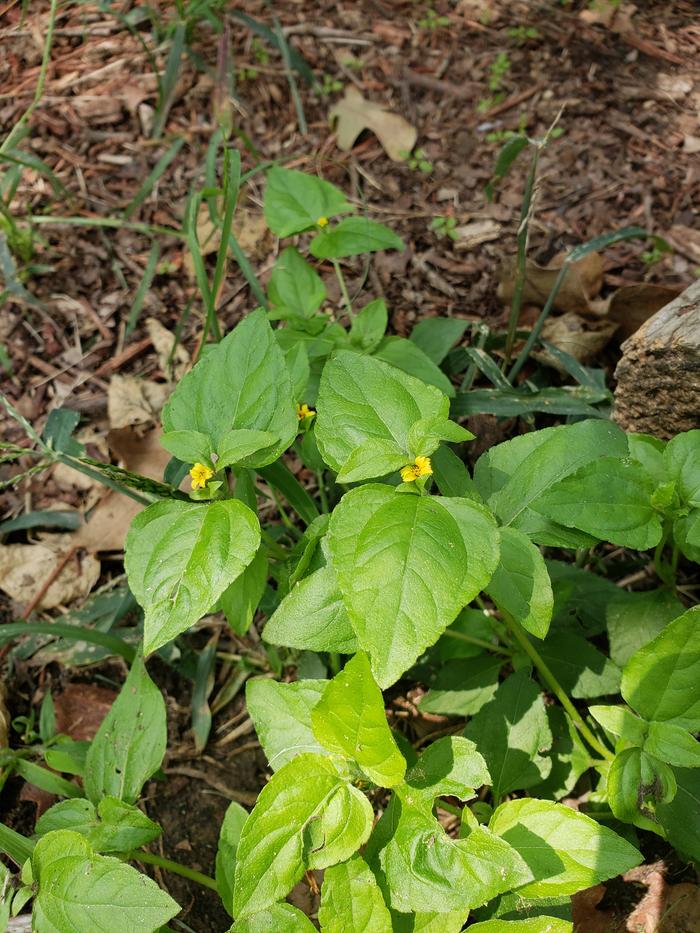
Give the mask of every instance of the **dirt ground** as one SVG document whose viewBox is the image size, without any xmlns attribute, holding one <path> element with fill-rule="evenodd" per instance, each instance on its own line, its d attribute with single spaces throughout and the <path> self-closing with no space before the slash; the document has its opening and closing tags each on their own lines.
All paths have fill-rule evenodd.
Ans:
<svg viewBox="0 0 700 933">
<path fill-rule="evenodd" d="M 587 2 L 479 0 L 349 0 L 337 3 L 279 0 L 273 10 L 290 44 L 312 68 L 317 87 L 296 80 L 308 132 L 303 133 L 281 56 L 233 14 L 239 11 L 273 28 L 273 11 L 263 0 L 227 4 L 235 87 L 232 115 L 244 172 L 269 159 L 318 174 L 342 187 L 406 240 L 405 252 L 383 254 L 349 271 L 350 291 L 387 299 L 393 331 L 406 336 L 419 318 L 439 313 L 502 326 L 507 312 L 497 292 L 502 266 L 512 256 L 528 162 L 520 160 L 490 203 L 483 194 L 507 130 L 542 135 L 558 115 L 561 132 L 542 155 L 531 249 L 545 263 L 567 246 L 636 223 L 667 240 L 672 252 L 650 257 L 642 243 L 625 243 L 605 252 L 603 295 L 626 283 L 648 282 L 682 290 L 700 273 L 700 9 L 692 0 L 624 2 L 614 18 L 597 18 Z M 36 300 L 0 300 L 0 344 L 6 349 L 2 390 L 38 430 L 51 410 L 64 404 L 84 415 L 89 451 L 115 457 L 136 443 L 143 457 L 155 420 L 146 413 L 136 434 L 120 438 L 109 394 L 114 378 L 131 377 L 168 389 L 164 363 L 146 320 L 153 317 L 172 332 L 179 327 L 186 358 L 195 356 L 203 313 L 182 238 L 142 234 L 138 224 L 180 229 L 187 196 L 203 185 L 207 148 L 215 128 L 218 38 L 205 20 L 191 28 L 191 50 L 174 83 L 161 138 L 151 138 L 159 91 L 153 67 L 165 70 L 174 5 L 156 1 L 163 41 L 153 49 L 150 22 L 135 19 L 131 33 L 122 22 L 137 4 L 127 3 L 61 3 L 43 95 L 31 116 L 23 148 L 46 162 L 65 191 L 57 193 L 42 173 L 24 170 L 13 208 L 24 230 L 29 216 L 42 216 L 20 269 L 23 288 Z M 189 685 L 166 679 L 173 733 L 164 782 L 150 785 L 147 812 L 164 825 L 164 853 L 211 874 L 219 825 L 231 793 L 253 795 L 264 779 L 265 761 L 250 732 L 223 746 L 217 742 L 246 719 L 239 697 L 216 717 L 213 738 L 203 756 L 195 754 L 186 718 Z M 30 103 L 39 78 L 49 3 L 0 1 L 0 141 Z M 411 163 L 391 161 L 373 133 L 364 133 L 350 151 L 340 151 L 327 115 L 346 87 L 355 87 L 367 98 L 400 114 L 416 127 L 419 156 Z M 93 680 L 112 690 L 119 684 L 119 669 L 82 666 L 78 675 L 49 660 L 40 665 L 17 661 L 11 713 L 26 712 L 48 687 Z M 43 508 L 84 509 L 99 502 L 94 488 L 55 474 L 2 496 L 0 520 Z M 241 196 L 241 239 L 263 284 L 275 260 L 277 245 L 259 229 L 264 175 L 254 174 Z M 226 914 L 185 880 L 169 875 L 161 880 L 186 909 L 186 927 L 199 933 L 226 929 Z M 218 302 L 223 330 L 256 304 L 243 277 L 232 264 Z M 589 906 L 608 931 L 648 928 L 628 925 L 630 904 L 602 896 Z M 37 801 L 20 801 L 21 786 L 10 783 L 1 804 L 10 822 L 25 830 Z M 139 206 L 131 205 L 149 173 L 178 139 L 182 147 Z M 122 572 L 117 552 L 94 569 L 100 586 L 109 586 Z M 156 265 L 133 330 L 126 330 L 148 263 Z M 453 218 L 460 235 L 454 240 L 430 228 L 435 217 Z M 27 602 L 0 593 L 3 618 L 15 618 Z M 1 416 L 3 440 L 23 441 L 17 424 Z M 615 337 L 597 363 L 612 369 L 618 353 Z M 49 216 L 82 218 L 98 225 L 46 223 Z M 591 914 L 581 907 L 580 933 L 595 933 Z M 325 277 L 331 303 L 339 299 L 330 267 Z"/>
</svg>

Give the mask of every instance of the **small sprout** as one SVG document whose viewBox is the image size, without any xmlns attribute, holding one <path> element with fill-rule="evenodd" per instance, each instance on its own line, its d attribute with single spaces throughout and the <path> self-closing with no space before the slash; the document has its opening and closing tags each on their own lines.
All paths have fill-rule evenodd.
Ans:
<svg viewBox="0 0 700 933">
<path fill-rule="evenodd" d="M 413 463 L 402 468 L 400 472 L 403 482 L 406 483 L 414 482 L 421 477 L 432 475 L 432 467 L 430 458 L 425 456 L 418 456 Z"/>
<path fill-rule="evenodd" d="M 189 472 L 190 473 L 192 489 L 203 489 L 206 485 L 207 481 L 213 477 L 214 471 L 207 465 L 200 463 L 195 463 Z"/>
</svg>

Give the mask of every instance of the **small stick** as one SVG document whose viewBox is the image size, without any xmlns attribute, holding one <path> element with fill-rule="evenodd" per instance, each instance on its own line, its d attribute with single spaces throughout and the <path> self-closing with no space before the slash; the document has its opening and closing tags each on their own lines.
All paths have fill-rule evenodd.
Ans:
<svg viewBox="0 0 700 933">
<path fill-rule="evenodd" d="M 74 546 L 67 552 L 59 562 L 22 613 L 20 619 L 26 621 L 39 604 L 51 586 L 77 551 L 77 547 Z"/>
</svg>

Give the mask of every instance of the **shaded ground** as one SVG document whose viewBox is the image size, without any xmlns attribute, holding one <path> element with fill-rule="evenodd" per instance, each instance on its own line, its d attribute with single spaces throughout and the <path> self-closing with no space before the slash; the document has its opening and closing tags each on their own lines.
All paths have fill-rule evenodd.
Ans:
<svg viewBox="0 0 700 933">
<path fill-rule="evenodd" d="M 308 61 L 325 93 L 299 84 L 308 133 L 302 135 L 281 58 L 239 21 L 231 18 L 232 61 L 236 76 L 234 119 L 245 171 L 268 159 L 317 173 L 342 186 L 407 241 L 404 254 L 379 254 L 368 269 L 360 263 L 349 275 L 350 288 L 388 299 L 394 331 L 405 335 L 422 315 L 454 315 L 499 324 L 505 315 L 497 293 L 500 265 L 512 254 L 526 168 L 519 162 L 492 204 L 483 194 L 506 130 L 542 134 L 561 110 L 561 134 L 543 155 L 533 248 L 541 258 L 604 232 L 636 222 L 665 237 L 675 251 L 651 265 L 642 258 L 642 244 L 625 244 L 605 254 L 605 288 L 646 280 L 685 288 L 700 268 L 700 238 L 693 230 L 700 205 L 700 28 L 696 3 L 638 0 L 631 30 L 581 20 L 586 3 L 481 1 L 300 3 L 282 0 L 274 8 L 291 44 Z M 31 170 L 23 172 L 12 209 L 20 222 L 29 215 L 122 219 L 149 173 L 178 138 L 183 147 L 142 204 L 129 211 L 129 221 L 180 229 L 187 195 L 203 184 L 207 147 L 215 128 L 212 101 L 216 84 L 217 38 L 206 21 L 192 27 L 192 52 L 177 76 L 161 140 L 149 138 L 158 103 L 152 59 L 164 70 L 174 21 L 171 4 L 159 3 L 162 44 L 151 52 L 152 25 L 135 20 L 133 33 L 93 3 L 61 6 L 43 97 L 32 115 L 24 148 L 45 161 L 69 194 L 55 195 L 45 177 Z M 109 381 L 116 372 L 164 382 L 164 371 L 143 323 L 151 315 L 172 330 L 181 324 L 183 345 L 194 355 L 203 315 L 182 239 L 160 236 L 157 264 L 133 333 L 124 332 L 152 253 L 152 238 L 125 227 L 51 225 L 33 226 L 33 252 L 18 262 L 25 287 L 45 308 L 9 300 L 0 305 L 0 338 L 13 367 L 2 389 L 38 429 L 50 410 L 64 404 L 82 412 L 102 443 L 106 434 Z M 183 712 L 189 699 L 180 684 L 168 684 L 173 734 L 166 783 L 151 787 L 147 808 L 164 825 L 165 853 L 210 874 L 227 791 L 253 792 L 263 781 L 265 761 L 247 733 L 229 746 L 208 745 L 205 759 L 195 755 Z M 20 3 L 0 2 L 0 139 L 10 130 L 31 100 L 38 79 L 49 4 L 34 1 L 23 20 Z M 400 113 L 416 126 L 427 171 L 390 161 L 374 135 L 363 136 L 351 152 L 340 152 L 326 116 L 345 85 L 354 85 L 368 98 Z M 2 519 L 33 509 L 84 506 L 90 491 L 60 483 L 55 476 L 2 496 Z M 163 881 L 188 912 L 183 919 L 198 933 L 224 929 L 225 916 L 193 887 L 169 875 Z M 222 328 L 228 328 L 255 303 L 241 274 L 231 267 L 219 301 Z M 275 260 L 276 245 L 250 226 L 249 251 L 255 270 L 264 283 Z M 12 714 L 28 709 L 45 675 L 34 669 L 20 671 Z M 455 242 L 430 230 L 438 216 L 454 217 L 459 226 L 483 224 Z M 241 206 L 255 215 L 260 209 L 264 179 L 256 174 L 245 190 Z M 268 4 L 249 1 L 229 6 L 272 26 Z M 241 722 L 240 699 L 223 710 L 216 724 Z M 102 563 L 100 583 L 108 583 L 122 571 L 118 561 Z M 5 422 L 2 436 L 19 442 L 21 435 L 14 422 Z M 325 276 L 331 302 L 338 299 L 331 269 Z M 27 820 L 27 802 L 17 802 L 17 821 Z M 2 595 L 8 619 L 18 610 Z"/>
</svg>

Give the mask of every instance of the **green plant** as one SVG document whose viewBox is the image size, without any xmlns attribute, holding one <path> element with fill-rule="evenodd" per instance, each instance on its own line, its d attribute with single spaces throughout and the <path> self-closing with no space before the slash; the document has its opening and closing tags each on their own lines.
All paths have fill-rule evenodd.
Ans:
<svg viewBox="0 0 700 933">
<path fill-rule="evenodd" d="M 452 216 L 435 216 L 431 222 L 430 229 L 439 236 L 446 236 L 453 240 L 457 240 L 460 236 L 456 231 L 456 219 Z"/>
<path fill-rule="evenodd" d="M 522 24 L 515 27 L 509 27 L 506 31 L 509 38 L 513 39 L 518 46 L 525 45 L 528 41 L 540 38 L 540 31 L 535 27 Z"/>
<path fill-rule="evenodd" d="M 425 174 L 430 173 L 433 169 L 433 163 L 427 158 L 424 150 L 420 147 L 413 150 L 414 152 L 402 151 L 398 154 L 405 160 L 405 164 L 413 171 L 419 171 Z"/>
<path fill-rule="evenodd" d="M 477 104 L 477 110 L 480 112 L 485 112 L 492 108 L 503 100 L 505 95 L 502 90 L 504 77 L 510 70 L 512 66 L 510 59 L 507 52 L 501 51 L 496 56 L 490 67 L 488 79 L 488 87 L 491 93 L 488 97 L 480 99 Z"/>
<path fill-rule="evenodd" d="M 341 191 L 320 179 L 276 167 L 269 170 L 264 206 L 267 223 L 279 237 L 307 236 L 310 257 L 331 264 L 339 280 L 346 326 L 319 311 L 327 297 L 321 277 L 295 246 L 282 250 L 268 286 L 269 311 L 259 307 L 210 347 L 173 392 L 162 413 L 163 445 L 174 457 L 161 484 L 87 458 L 72 436 L 78 417 L 59 409 L 40 436 L 9 406 L 34 442 L 34 449 L 6 447 L 7 457 L 34 456 L 40 465 L 60 459 L 131 491 L 146 501 L 127 537 L 125 564 L 129 586 L 143 613 L 143 653 L 106 632 L 132 666 L 118 698 L 85 754 L 52 759 L 64 799 L 41 816 L 32 840 L 0 826 L 0 846 L 21 871 L 3 876 L 1 912 L 18 911 L 32 897 L 36 933 L 91 933 L 97 928 L 153 933 L 175 916 L 179 905 L 128 862 L 151 864 L 187 877 L 220 896 L 237 933 L 271 930 L 312 931 L 312 922 L 284 899 L 308 870 L 324 870 L 318 921 L 324 933 L 339 931 L 470 930 L 571 930 L 571 895 L 639 864 L 636 829 L 665 837 L 688 858 L 700 859 L 698 814 L 688 808 L 700 785 L 700 687 L 699 608 L 686 610 L 675 594 L 679 556 L 695 562 L 700 555 L 700 431 L 687 432 L 666 443 L 590 418 L 517 436 L 484 452 L 471 475 L 453 448 L 474 438 L 453 420 L 460 405 L 434 381 L 448 362 L 467 322 L 447 318 L 423 320 L 407 341 L 385 337 L 386 307 L 378 300 L 355 312 L 340 262 L 402 243 L 389 228 L 357 215 Z M 243 638 L 271 580 L 261 647 L 248 654 L 246 702 L 273 774 L 250 814 L 234 801 L 222 825 L 214 878 L 148 851 L 162 830 L 136 806 L 144 786 L 161 766 L 166 744 L 165 701 L 147 671 L 144 656 L 186 643 L 188 630 L 216 608 Z M 574 564 L 544 558 L 543 547 L 592 561 L 615 547 L 646 564 L 652 550 L 659 587 L 632 594 Z M 411 743 L 390 700 L 416 683 L 424 684 L 419 709 L 448 717 L 448 733 Z M 297 666 L 301 652 L 315 652 L 328 676 L 283 683 L 267 675 Z M 38 719 L 21 724 L 31 747 L 56 739 L 47 700 Z M 290 446 L 315 474 L 316 484 L 305 488 L 282 460 Z M 592 791 L 580 813 L 558 802 L 585 780 Z M 57 623 L 23 623 L 0 633 L 4 641 Z M 488 358 L 477 344 L 466 359 L 490 373 Z M 432 380 L 406 371 L 425 357 Z M 279 518 L 258 503 L 269 494 L 278 498 Z M 84 629 L 66 624 L 55 633 L 83 638 Z M 13 752 L 14 771 L 34 763 Z M 189 471 L 191 492 L 179 491 L 180 479 Z"/>
<path fill-rule="evenodd" d="M 418 21 L 419 28 L 434 31 L 441 27 L 445 27 L 450 25 L 450 17 L 438 14 L 430 4 L 426 9 L 423 16 Z"/>
<path fill-rule="evenodd" d="M 343 89 L 343 82 L 328 73 L 323 73 L 323 80 L 320 89 L 321 96 L 327 97 L 333 94 L 340 93 Z"/>
</svg>

